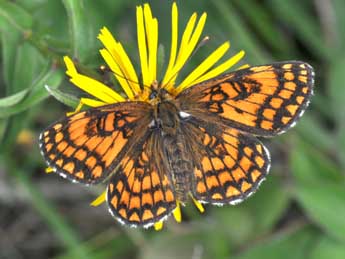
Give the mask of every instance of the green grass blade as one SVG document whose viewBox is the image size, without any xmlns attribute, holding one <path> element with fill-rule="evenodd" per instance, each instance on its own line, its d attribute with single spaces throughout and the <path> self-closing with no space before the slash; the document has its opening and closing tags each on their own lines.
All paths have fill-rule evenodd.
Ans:
<svg viewBox="0 0 345 259">
<path fill-rule="evenodd" d="M 309 9 L 303 7 L 303 4 L 296 0 L 291 0 L 287 1 L 283 0 L 270 0 L 271 6 L 277 17 L 284 22 L 297 33 L 300 39 L 314 54 L 323 59 L 327 60 L 331 58 L 334 53 L 333 50 L 328 48 L 322 37 L 323 35 L 317 20 L 311 15 L 310 8 L 313 6 L 309 2 Z M 304 2 L 305 4 L 308 2 Z"/>
<path fill-rule="evenodd" d="M 254 38 L 247 27 L 243 22 L 241 18 L 235 10 L 231 3 L 227 1 L 221 0 L 212 1 L 212 3 L 218 12 L 219 16 L 223 18 L 228 27 L 233 33 L 236 37 L 231 41 L 239 43 L 239 47 L 246 51 L 248 59 L 253 61 L 255 63 L 264 63 L 268 60 L 267 56 L 263 54 L 264 52 L 262 48 L 260 47 L 260 43 Z"/>
<path fill-rule="evenodd" d="M 254 27 L 254 33 L 258 34 L 268 45 L 273 51 L 282 55 L 288 55 L 288 53 L 291 53 L 291 47 L 288 43 L 287 39 L 283 35 L 281 31 L 279 31 L 273 18 L 270 14 L 265 7 L 253 0 L 248 0 L 244 1 L 240 0 L 233 1 L 235 3 L 241 13 L 246 16 L 249 21 L 251 26 Z"/>
</svg>

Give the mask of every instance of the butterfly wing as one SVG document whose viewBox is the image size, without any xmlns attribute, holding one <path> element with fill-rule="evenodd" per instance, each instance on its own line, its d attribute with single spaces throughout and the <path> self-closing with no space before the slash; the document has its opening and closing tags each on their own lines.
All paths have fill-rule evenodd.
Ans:
<svg viewBox="0 0 345 259">
<path fill-rule="evenodd" d="M 192 189 L 193 195 L 196 199 L 202 202 L 209 202 L 213 204 L 235 204 L 242 201 L 253 193 L 264 179 L 268 172 L 270 165 L 269 153 L 262 143 L 254 137 L 232 128 L 223 128 L 218 125 L 194 118 L 190 118 L 183 126 L 184 133 L 190 138 L 189 147 L 193 156 L 194 165 L 193 174 L 193 185 Z"/>
<path fill-rule="evenodd" d="M 111 214 L 122 223 L 127 225 L 148 227 L 170 214 L 176 207 L 175 195 L 166 163 L 166 159 L 164 156 L 162 141 L 160 134 L 156 131 L 152 130 L 134 147 L 131 153 L 124 157 L 120 164 L 118 172 L 111 177 L 107 193 L 107 200 Z"/>
<path fill-rule="evenodd" d="M 125 102 L 94 108 L 80 112 L 68 117 L 63 118 L 47 128 L 40 136 L 40 147 L 43 155 L 49 166 L 60 175 L 73 181 L 89 184 L 97 183 L 106 179 L 111 173 L 115 171 L 118 163 L 125 154 L 130 150 L 134 143 L 144 135 L 152 118 L 151 109 L 150 105 L 140 102 Z"/>
<path fill-rule="evenodd" d="M 208 118 L 214 121 L 214 115 L 217 115 L 218 122 L 223 124 L 255 135 L 264 136 L 273 136 L 283 132 L 295 124 L 296 120 L 302 115 L 308 104 L 313 91 L 314 73 L 312 67 L 306 63 L 295 61 L 291 61 L 259 66 L 255 66 L 230 73 L 221 76 L 193 86 L 184 91 L 177 96 L 181 110 L 198 117 Z"/>
</svg>

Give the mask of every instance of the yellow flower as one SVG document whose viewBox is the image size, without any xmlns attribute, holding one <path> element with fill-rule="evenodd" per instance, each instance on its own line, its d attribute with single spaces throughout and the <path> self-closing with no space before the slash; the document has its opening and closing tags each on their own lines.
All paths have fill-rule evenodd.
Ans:
<svg viewBox="0 0 345 259">
<path fill-rule="evenodd" d="M 191 86 L 219 75 L 223 73 L 239 61 L 244 55 L 244 51 L 240 51 L 220 64 L 216 65 L 221 58 L 223 58 L 230 47 L 230 43 L 226 42 L 222 44 L 207 57 L 184 79 L 179 79 L 179 73 L 191 56 L 200 42 L 200 38 L 208 15 L 204 12 L 199 19 L 197 13 L 193 13 L 188 22 L 183 33 L 180 42 L 178 38 L 178 12 L 177 3 L 172 3 L 172 20 L 170 57 L 164 75 L 157 75 L 158 30 L 158 22 L 157 18 L 153 17 L 149 4 L 145 4 L 136 8 L 137 30 L 137 38 L 141 69 L 142 81 L 140 81 L 135 69 L 123 46 L 110 32 L 106 27 L 102 28 L 98 37 L 104 46 L 100 51 L 100 53 L 117 80 L 123 91 L 117 92 L 101 82 L 79 73 L 71 59 L 65 55 L 64 59 L 67 69 L 66 73 L 70 78 L 71 82 L 95 98 L 81 98 L 81 99 L 76 111 L 80 110 L 82 105 L 93 107 L 125 101 L 132 100 L 148 101 L 150 93 L 150 86 L 157 81 L 161 82 L 161 86 L 174 95 L 175 95 Z M 177 202 L 177 207 L 173 213 L 176 220 L 180 223 L 181 219 L 180 202 Z M 95 200 L 92 205 L 96 206 L 105 201 L 105 192 Z M 204 211 L 202 205 L 194 199 L 193 200 L 200 211 Z M 155 224 L 155 229 L 161 229 L 163 225 L 161 221 Z"/>
</svg>

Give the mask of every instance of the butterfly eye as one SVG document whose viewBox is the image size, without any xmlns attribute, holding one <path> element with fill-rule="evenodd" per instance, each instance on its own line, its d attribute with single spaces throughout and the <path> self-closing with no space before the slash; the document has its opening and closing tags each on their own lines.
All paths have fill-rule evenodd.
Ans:
<svg viewBox="0 0 345 259">
<path fill-rule="evenodd" d="M 158 93 L 156 93 L 158 92 L 154 90 L 150 93 L 149 98 L 151 100 L 152 100 L 156 98 L 157 98 Z"/>
</svg>

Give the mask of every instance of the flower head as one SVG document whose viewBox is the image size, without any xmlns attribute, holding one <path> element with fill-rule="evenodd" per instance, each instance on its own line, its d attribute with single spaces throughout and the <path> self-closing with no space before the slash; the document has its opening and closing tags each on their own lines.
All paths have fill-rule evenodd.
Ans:
<svg viewBox="0 0 345 259">
<path fill-rule="evenodd" d="M 130 59 L 123 46 L 110 32 L 106 27 L 102 28 L 98 37 L 105 47 L 100 50 L 100 53 L 124 92 L 119 93 L 115 91 L 108 86 L 92 78 L 79 74 L 71 59 L 65 55 L 64 59 L 67 69 L 66 74 L 70 77 L 70 81 L 77 86 L 94 97 L 94 99 L 82 98 L 82 103 L 92 107 L 96 107 L 101 105 L 130 100 L 136 100 L 147 101 L 151 90 L 150 86 L 156 81 L 160 81 L 161 86 L 171 93 L 175 95 L 191 86 L 219 75 L 226 71 L 240 60 L 245 55 L 243 50 L 216 66 L 215 65 L 226 53 L 230 47 L 230 43 L 226 42 L 222 44 L 214 51 L 198 66 L 185 78 L 177 83 L 180 72 L 195 50 L 199 42 L 208 15 L 204 12 L 199 19 L 196 13 L 193 13 L 186 26 L 179 44 L 178 33 L 178 9 L 176 3 L 172 4 L 172 28 L 170 56 L 164 75 L 157 75 L 158 31 L 158 23 L 157 18 L 153 17 L 149 4 L 145 4 L 142 6 L 137 6 L 136 14 L 137 18 L 137 39 L 140 61 L 141 73 L 137 73 Z M 142 79 L 140 82 L 138 74 L 141 74 Z"/>
<path fill-rule="evenodd" d="M 201 40 L 200 40 L 207 16 L 204 12 L 200 17 L 195 13 L 190 17 L 180 40 L 178 38 L 178 11 L 177 4 L 173 2 L 172 9 L 172 19 L 170 56 L 163 75 L 157 75 L 158 37 L 158 20 L 152 14 L 149 4 L 145 4 L 141 6 L 137 6 L 136 12 L 137 24 L 137 39 L 140 61 L 140 73 L 137 73 L 135 68 L 123 46 L 110 32 L 106 27 L 102 28 L 98 37 L 104 46 L 100 51 L 100 53 L 121 87 L 122 91 L 118 92 L 101 82 L 79 73 L 71 59 L 65 55 L 64 59 L 67 69 L 66 74 L 70 77 L 70 81 L 75 85 L 93 97 L 94 98 L 81 98 L 77 111 L 84 105 L 95 107 L 118 102 L 139 100 L 148 102 L 151 91 L 151 87 L 155 82 L 159 81 L 160 87 L 165 89 L 174 96 L 191 86 L 219 75 L 223 73 L 239 61 L 244 55 L 244 51 L 241 51 L 217 65 L 216 64 L 226 53 L 230 47 L 230 43 L 226 42 L 222 44 L 207 57 L 187 76 L 183 79 L 179 78 L 180 72 L 186 63 L 191 57 Z M 174 216 L 177 221 L 181 221 L 180 202 L 178 201 Z M 105 192 L 91 204 L 97 205 L 104 201 Z M 203 212 L 203 208 L 201 204 L 193 199 L 200 211 Z M 158 229 L 162 227 L 162 223 L 158 223 L 154 226 Z M 141 81 L 137 74 L 141 74 Z"/>
</svg>

